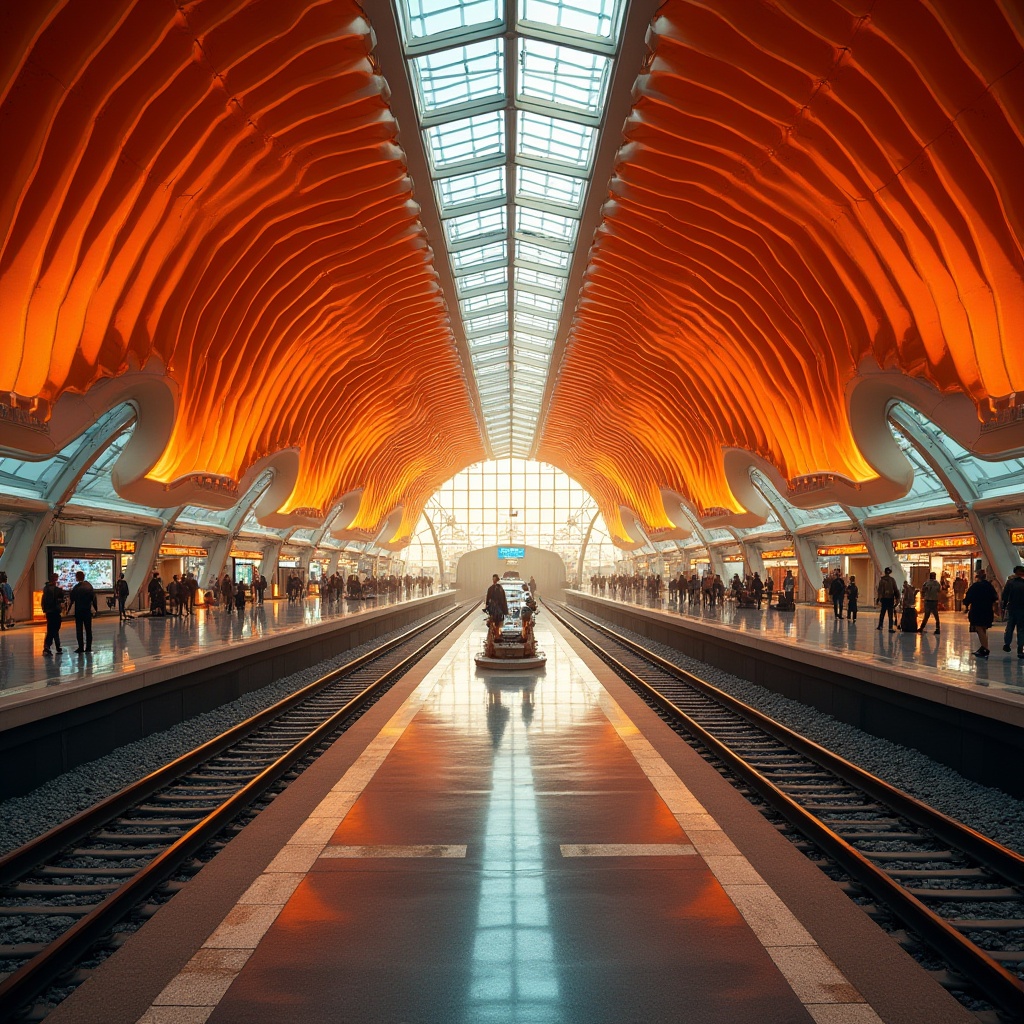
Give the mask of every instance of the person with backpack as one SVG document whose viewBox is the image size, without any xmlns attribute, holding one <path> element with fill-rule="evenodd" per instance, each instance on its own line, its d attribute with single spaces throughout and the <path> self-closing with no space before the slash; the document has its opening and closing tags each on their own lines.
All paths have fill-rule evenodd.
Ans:
<svg viewBox="0 0 1024 1024">
<path fill-rule="evenodd" d="M 1024 565 L 1017 565 L 1005 585 L 1001 597 L 1001 601 L 1006 619 L 1003 648 L 1004 652 L 1010 652 L 1015 629 L 1017 636 L 1017 658 L 1024 661 Z"/>
<path fill-rule="evenodd" d="M 886 567 L 882 576 L 879 581 L 876 594 L 876 603 L 880 605 L 880 612 L 876 630 L 882 630 L 884 617 L 888 615 L 890 633 L 895 632 L 895 606 L 899 591 L 896 582 L 892 576 L 892 571 L 890 567 Z"/>
<path fill-rule="evenodd" d="M 836 570 L 831 580 L 828 585 L 827 591 L 833 603 L 834 618 L 842 621 L 844 609 L 844 602 L 846 595 L 846 586 L 841 574 L 840 570 Z"/>
</svg>

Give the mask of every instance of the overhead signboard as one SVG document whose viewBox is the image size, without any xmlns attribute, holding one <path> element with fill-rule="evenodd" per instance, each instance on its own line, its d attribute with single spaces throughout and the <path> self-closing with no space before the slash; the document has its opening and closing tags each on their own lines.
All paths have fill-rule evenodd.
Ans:
<svg viewBox="0 0 1024 1024">
<path fill-rule="evenodd" d="M 525 557 L 525 547 L 519 546 L 498 546 L 498 556 L 499 560 L 521 559 Z"/>
<path fill-rule="evenodd" d="M 784 548 L 782 549 L 771 550 L 762 552 L 762 559 L 767 560 L 790 559 L 795 558 L 795 550 L 792 548 Z"/>
<path fill-rule="evenodd" d="M 900 553 L 922 550 L 974 549 L 978 546 L 976 537 L 972 534 L 945 536 L 897 540 L 893 542 L 893 548 L 895 552 Z"/>
<path fill-rule="evenodd" d="M 176 557 L 195 558 L 202 559 L 207 557 L 208 553 L 207 549 L 199 547 L 176 545 L 161 545 L 158 556 L 170 558 Z"/>
<path fill-rule="evenodd" d="M 867 548 L 865 544 L 847 544 L 841 545 L 818 546 L 817 553 L 819 557 L 851 556 L 852 555 L 863 555 L 867 554 Z"/>
<path fill-rule="evenodd" d="M 110 545 L 111 550 L 117 551 L 122 553 L 133 554 L 136 548 L 136 542 L 132 540 L 112 539 Z"/>
<path fill-rule="evenodd" d="M 1011 543 L 1015 545 L 1024 545 L 1024 529 L 1012 529 L 1010 532 Z"/>
<path fill-rule="evenodd" d="M 237 560 L 250 561 L 261 561 L 264 554 L 260 551 L 233 550 L 230 553 L 230 557 Z"/>
</svg>

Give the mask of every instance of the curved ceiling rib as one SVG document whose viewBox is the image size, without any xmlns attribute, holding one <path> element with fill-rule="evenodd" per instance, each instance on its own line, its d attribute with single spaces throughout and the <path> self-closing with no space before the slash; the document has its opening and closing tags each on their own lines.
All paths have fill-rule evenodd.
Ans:
<svg viewBox="0 0 1024 1024">
<path fill-rule="evenodd" d="M 5 327 L 0 389 L 17 412 L 0 420 L 44 421 L 56 405 L 132 368 L 162 365 L 175 388 L 174 418 L 147 476 L 166 485 L 203 473 L 238 483 L 258 462 L 286 449 L 299 452 L 298 480 L 280 512 L 322 517 L 340 494 L 363 490 L 355 527 L 371 533 L 399 505 L 411 510 L 397 534 L 407 536 L 419 508 L 439 483 L 483 455 L 482 442 L 387 101 L 387 87 L 370 60 L 372 35 L 354 0 L 203 0 L 194 3 L 54 0 L 11 7 L 0 47 L 0 99 L 6 158 L 0 210 L 0 317 Z"/>
<path fill-rule="evenodd" d="M 1014 336 L 1024 319 L 1024 263 L 1022 259 L 1024 50 L 1018 6 L 1008 2 L 799 0 L 769 4 L 737 0 L 667 0 L 652 26 L 650 64 L 637 82 L 636 97 L 537 456 L 565 468 L 599 499 L 606 516 L 624 504 L 656 531 L 670 527 L 657 488 L 679 491 L 710 517 L 741 511 L 724 469 L 723 449 L 743 449 L 792 484 L 826 474 L 855 488 L 876 476 L 871 452 L 856 447 L 848 397 L 863 374 L 881 369 L 926 381 L 940 394 L 967 395 L 982 425 L 1019 418 L 1024 392 L 1024 348 Z"/>
</svg>

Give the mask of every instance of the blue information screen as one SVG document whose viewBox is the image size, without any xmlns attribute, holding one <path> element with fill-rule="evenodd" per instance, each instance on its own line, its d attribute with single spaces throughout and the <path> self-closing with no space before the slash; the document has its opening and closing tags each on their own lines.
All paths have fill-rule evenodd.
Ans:
<svg viewBox="0 0 1024 1024">
<path fill-rule="evenodd" d="M 520 559 L 525 556 L 525 547 L 502 546 L 498 546 L 498 560 Z"/>
</svg>

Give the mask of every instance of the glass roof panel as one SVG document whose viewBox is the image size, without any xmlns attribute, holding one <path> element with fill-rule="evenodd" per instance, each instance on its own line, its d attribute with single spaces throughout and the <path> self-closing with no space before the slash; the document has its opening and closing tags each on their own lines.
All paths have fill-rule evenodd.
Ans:
<svg viewBox="0 0 1024 1024">
<path fill-rule="evenodd" d="M 541 272 L 528 267 L 516 266 L 515 271 L 515 282 L 517 287 L 521 286 L 527 288 L 540 288 L 563 295 L 566 283 L 565 278 L 553 274 Z"/>
<path fill-rule="evenodd" d="M 500 311 L 476 317 L 464 323 L 467 335 L 477 336 L 483 334 L 489 334 L 508 329 L 508 316 L 506 311 Z"/>
<path fill-rule="evenodd" d="M 571 218 L 523 207 L 516 207 L 516 233 L 547 238 L 570 246 L 575 238 L 579 222 Z"/>
<path fill-rule="evenodd" d="M 485 292 L 463 300 L 459 304 L 464 317 L 468 317 L 481 312 L 493 309 L 506 308 L 507 304 L 507 290 L 495 290 L 490 292 Z"/>
<path fill-rule="evenodd" d="M 518 113 L 516 149 L 517 157 L 543 159 L 586 172 L 591 168 L 597 131 L 593 128 L 521 109 Z"/>
<path fill-rule="evenodd" d="M 505 154 L 505 127 L 504 114 L 500 111 L 494 111 L 428 128 L 425 132 L 431 164 L 435 171 L 441 171 L 472 161 L 490 157 L 503 159 Z"/>
<path fill-rule="evenodd" d="M 507 260 L 507 248 L 504 240 L 469 249 L 464 249 L 451 254 L 452 266 L 457 274 L 460 270 L 472 269 L 481 265 L 494 262 L 502 262 Z"/>
<path fill-rule="evenodd" d="M 579 212 L 582 207 L 583 197 L 586 185 L 586 179 L 520 165 L 517 169 L 516 194 L 517 200 L 532 200 L 550 205 L 564 206 L 568 211 Z"/>
<path fill-rule="evenodd" d="M 504 265 L 484 271 L 476 272 L 467 272 L 465 267 L 463 275 L 457 278 L 457 289 L 460 295 L 464 295 L 476 289 L 507 288 L 508 280 L 508 269 Z"/>
<path fill-rule="evenodd" d="M 485 170 L 447 177 L 437 180 L 437 187 L 442 215 L 455 212 L 462 206 L 490 201 L 504 201 L 506 175 L 504 167 L 493 167 Z"/>
<path fill-rule="evenodd" d="M 571 253 L 523 241 L 516 241 L 515 246 L 515 259 L 533 264 L 562 271 L 567 270 L 571 259 Z"/>
<path fill-rule="evenodd" d="M 482 30 L 493 25 L 501 25 L 504 9 L 504 0 L 400 0 L 399 5 L 406 39 L 410 42 L 427 39 L 432 36 L 464 34 L 468 30 Z"/>
<path fill-rule="evenodd" d="M 519 20 L 535 23 L 539 26 L 555 26 L 561 29 L 602 40 L 613 41 L 618 37 L 624 0 L 519 0 Z"/>
<path fill-rule="evenodd" d="M 444 228 L 449 245 L 453 246 L 471 239 L 506 231 L 506 208 L 502 206 L 497 208 L 454 217 L 444 222 Z"/>
<path fill-rule="evenodd" d="M 517 331 L 521 330 L 529 332 L 534 331 L 553 335 L 557 330 L 559 320 L 528 313 L 517 311 L 514 316 L 514 326 Z"/>
<path fill-rule="evenodd" d="M 598 119 L 603 109 L 610 75 L 611 62 L 608 57 L 535 39 L 520 37 L 517 91 L 517 99 L 541 101 Z"/>
<path fill-rule="evenodd" d="M 421 119 L 444 111 L 457 110 L 473 104 L 489 100 L 504 103 L 504 39 L 497 37 L 427 54 L 411 61 L 414 88 Z"/>
<path fill-rule="evenodd" d="M 523 309 L 547 313 L 556 318 L 560 316 L 563 304 L 560 299 L 538 293 L 518 289 L 514 292 L 516 309 Z"/>
</svg>

